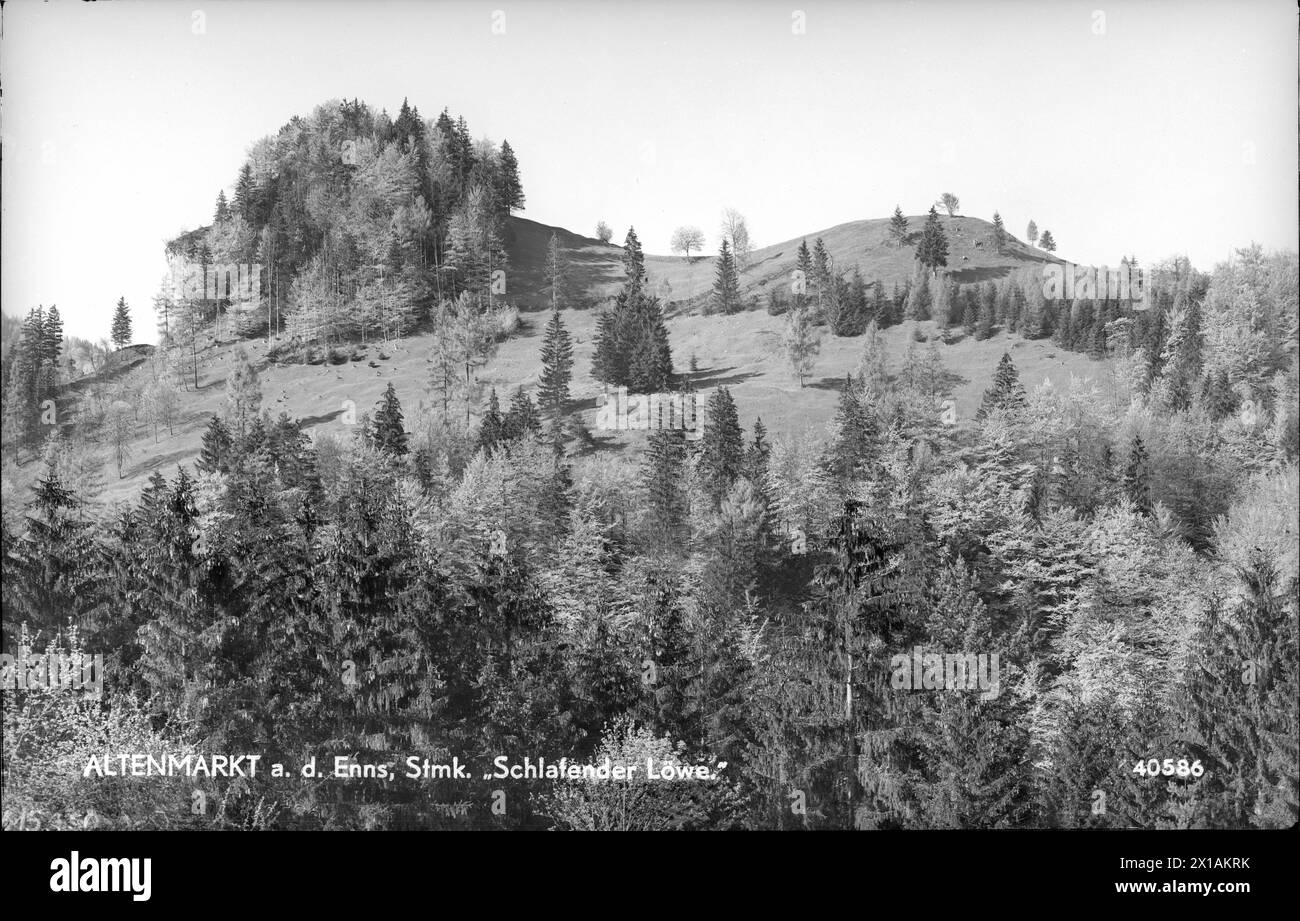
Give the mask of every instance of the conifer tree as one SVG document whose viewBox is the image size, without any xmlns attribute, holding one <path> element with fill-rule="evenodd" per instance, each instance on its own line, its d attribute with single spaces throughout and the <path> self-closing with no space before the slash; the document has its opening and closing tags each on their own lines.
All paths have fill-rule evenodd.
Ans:
<svg viewBox="0 0 1300 921">
<path fill-rule="evenodd" d="M 684 534 L 687 517 L 688 501 L 683 489 L 687 450 L 684 430 L 677 428 L 659 428 L 651 431 L 647 440 L 647 448 L 642 474 L 648 498 L 649 510 L 649 530 L 654 540 L 662 547 L 679 547 Z"/>
<path fill-rule="evenodd" d="M 889 229 L 889 233 L 894 243 L 895 248 L 903 246 L 907 239 L 909 226 L 908 221 L 901 211 L 901 206 L 896 206 L 894 213 L 890 220 Z"/>
<path fill-rule="evenodd" d="M 740 310 L 739 279 L 736 262 L 728 242 L 725 238 L 722 242 L 717 260 L 711 303 L 713 312 L 724 314 L 733 314 Z"/>
<path fill-rule="evenodd" d="M 947 265 L 948 245 L 936 208 L 932 205 L 923 230 L 921 240 L 917 248 L 917 258 L 920 264 L 931 271 L 932 276 L 936 275 L 939 268 Z"/>
<path fill-rule="evenodd" d="M 488 408 L 481 421 L 477 444 L 478 449 L 490 452 L 496 449 L 506 438 L 505 420 L 500 410 L 499 401 L 495 387 L 490 394 Z"/>
<path fill-rule="evenodd" d="M 403 414 L 394 386 L 390 380 L 377 406 L 371 429 L 371 442 L 375 448 L 392 457 L 400 457 L 408 453 L 407 434 L 405 430 Z"/>
<path fill-rule="evenodd" d="M 1150 514 L 1152 507 L 1152 501 L 1150 485 L 1150 469 L 1148 455 L 1140 435 L 1134 435 L 1130 448 L 1129 457 L 1123 476 L 1123 488 L 1130 501 L 1145 514 Z"/>
<path fill-rule="evenodd" d="M 56 366 L 63 347 L 64 333 L 62 320 L 56 304 L 52 305 L 46 313 L 43 329 L 42 342 L 42 360 L 49 362 L 52 367 Z"/>
<path fill-rule="evenodd" d="M 1006 233 L 1003 221 L 999 213 L 995 211 L 993 218 L 993 230 L 994 242 L 997 250 L 1000 254 L 1005 247 L 1006 239 Z"/>
<path fill-rule="evenodd" d="M 719 504 L 737 478 L 742 474 L 744 457 L 743 435 L 735 402 L 727 388 L 719 387 L 711 395 L 705 410 L 705 423 L 699 465 L 706 487 L 715 505 Z"/>
<path fill-rule="evenodd" d="M 806 285 L 814 282 L 812 256 L 805 238 L 800 243 L 797 252 L 797 262 L 796 267 Z M 796 303 L 802 305 L 806 299 L 806 291 L 797 293 Z"/>
<path fill-rule="evenodd" d="M 229 218 L 230 211 L 224 191 L 220 190 L 216 202 L 213 220 L 214 224 L 219 224 L 225 221 Z"/>
<path fill-rule="evenodd" d="M 622 351 L 618 336 L 618 319 L 612 310 L 602 310 L 597 319 L 592 374 L 595 379 L 607 385 L 617 385 L 625 383 L 627 375 L 626 357 Z"/>
<path fill-rule="evenodd" d="M 499 187 L 497 193 L 498 200 L 503 208 L 508 212 L 524 209 L 525 199 L 519 175 L 517 159 L 508 141 L 503 139 L 499 155 Z"/>
<path fill-rule="evenodd" d="M 203 435 L 201 452 L 196 464 L 197 469 L 206 473 L 229 472 L 233 442 L 228 430 L 218 414 L 213 414 Z"/>
<path fill-rule="evenodd" d="M 1005 351 L 996 369 L 992 386 L 986 391 L 977 414 L 977 419 L 983 419 L 994 409 L 1007 410 L 1021 408 L 1026 405 L 1026 396 L 1023 386 L 1019 380 L 1018 372 L 1009 354 Z"/>
<path fill-rule="evenodd" d="M 554 433 L 559 433 L 569 400 L 569 388 L 572 374 L 573 354 L 571 338 L 564 326 L 558 310 L 553 310 L 544 335 L 542 350 L 542 369 L 539 387 L 539 411 Z"/>
<path fill-rule="evenodd" d="M 858 386 L 851 375 L 846 375 L 840 394 L 835 420 L 835 435 L 828 451 L 828 471 L 843 488 L 847 488 L 867 469 L 875 449 L 876 425 L 871 413 L 863 404 Z"/>
<path fill-rule="evenodd" d="M 112 322 L 110 338 L 116 348 L 122 348 L 132 343 L 132 324 L 130 312 L 124 297 L 121 297 L 116 306 Z"/>
<path fill-rule="evenodd" d="M 824 291 L 829 285 L 831 276 L 829 255 L 825 247 L 824 241 L 820 237 L 815 240 L 812 256 L 812 278 L 817 288 L 820 301 Z"/>
<path fill-rule="evenodd" d="M 644 255 L 634 228 L 630 227 L 625 239 L 624 250 L 622 258 L 625 274 L 624 291 L 629 297 L 641 291 L 645 281 Z"/>
<path fill-rule="evenodd" d="M 536 406 L 529 395 L 520 386 L 512 396 L 504 422 L 504 432 L 506 440 L 514 440 L 539 434 L 543 428 Z"/>
<path fill-rule="evenodd" d="M 1049 252 L 1053 252 L 1056 250 L 1057 246 L 1051 233 L 1050 230 L 1043 230 L 1041 238 L 1041 248 Z"/>
</svg>

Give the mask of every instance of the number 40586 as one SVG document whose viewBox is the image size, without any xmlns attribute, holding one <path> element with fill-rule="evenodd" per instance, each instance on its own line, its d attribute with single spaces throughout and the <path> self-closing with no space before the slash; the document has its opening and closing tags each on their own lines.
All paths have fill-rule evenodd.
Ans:
<svg viewBox="0 0 1300 921">
<path fill-rule="evenodd" d="M 1204 774 L 1205 770 L 1199 759 L 1191 762 L 1186 759 L 1180 759 L 1176 761 L 1172 758 L 1160 759 L 1153 758 L 1148 760 L 1138 760 L 1133 769 L 1133 773 L 1146 777 L 1159 776 L 1171 776 L 1199 778 Z"/>
</svg>

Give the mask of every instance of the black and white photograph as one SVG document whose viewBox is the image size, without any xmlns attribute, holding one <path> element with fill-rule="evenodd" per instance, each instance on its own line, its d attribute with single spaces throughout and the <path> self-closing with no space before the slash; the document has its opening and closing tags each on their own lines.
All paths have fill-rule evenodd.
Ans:
<svg viewBox="0 0 1300 921">
<path fill-rule="evenodd" d="M 1194 833 L 1242 832 L 1262 854 L 1299 820 L 1300 306 L 1296 5 L 1288 0 L 967 0 L 316 2 L 293 0 L 10 0 L 1 4 L 3 827 L 56 850 L 26 888 L 144 903 L 174 875 L 94 843 L 137 840 L 161 851 L 248 840 L 272 855 L 305 833 L 529 831 L 855 832 L 852 848 L 1051 847 L 1102 840 L 1123 856 L 1062 878 L 1149 908 L 1203 895 L 1224 912 L 1253 894 L 1249 852 L 1197 846 Z M 314 873 L 345 873 L 327 857 L 350 835 L 321 838 Z M 1122 847 L 1138 831 L 1160 832 L 1157 847 Z"/>
</svg>

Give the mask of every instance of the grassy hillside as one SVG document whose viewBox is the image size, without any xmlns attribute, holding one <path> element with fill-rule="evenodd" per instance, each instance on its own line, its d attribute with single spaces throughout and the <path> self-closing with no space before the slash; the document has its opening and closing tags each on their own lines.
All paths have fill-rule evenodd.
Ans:
<svg viewBox="0 0 1300 921">
<path fill-rule="evenodd" d="M 300 419 L 308 432 L 347 435 L 343 407 L 351 400 L 359 412 L 371 410 L 389 380 L 394 384 L 410 425 L 419 413 L 431 410 L 427 363 L 433 337 L 427 333 L 380 345 L 364 346 L 356 360 L 337 365 L 276 364 L 268 361 L 265 340 L 220 344 L 205 355 L 198 389 L 183 391 L 175 433 L 142 431 L 132 444 L 123 479 L 106 457 L 104 502 L 133 497 L 154 469 L 170 477 L 179 464 L 193 465 L 208 417 L 223 407 L 226 380 L 237 348 L 245 348 L 260 374 L 264 410 Z M 760 415 L 773 437 L 821 434 L 834 413 L 840 380 L 858 367 L 863 338 L 838 338 L 826 333 L 812 379 L 802 389 L 787 369 L 782 343 L 783 319 L 758 310 L 727 316 L 703 316 L 689 308 L 712 287 L 712 258 L 646 257 L 653 285 L 666 278 L 677 306 L 668 322 L 675 364 L 682 373 L 696 357 L 695 385 L 705 399 L 714 386 L 730 387 L 747 430 Z M 568 251 L 573 279 L 594 306 L 622 284 L 621 248 L 532 221 L 513 219 L 508 297 L 523 309 L 521 329 L 478 374 L 484 388 L 496 388 L 504 404 L 515 387 L 535 388 L 539 376 L 541 337 L 548 298 L 543 281 L 546 246 L 553 231 Z M 1044 341 L 1028 341 L 1003 333 L 981 342 L 969 336 L 939 347 L 950 375 L 959 420 L 971 417 L 1003 351 L 1011 352 L 1026 385 L 1105 373 L 1103 365 Z M 912 272 L 912 248 L 896 248 L 887 241 L 887 219 L 843 224 L 807 238 L 822 237 L 837 269 L 857 262 L 866 278 L 900 282 Z M 993 250 L 991 224 L 975 218 L 942 218 L 950 239 L 951 262 L 963 282 L 974 282 L 1046 260 L 1047 255 L 1012 241 L 1001 256 Z M 597 310 L 590 308 L 562 311 L 575 350 L 574 402 L 583 422 L 594 429 L 596 399 L 602 388 L 590 375 Z M 784 283 L 794 266 L 798 239 L 757 250 L 744 279 L 746 293 L 761 292 L 767 284 Z M 916 323 L 908 322 L 884 331 L 892 373 L 901 367 Z M 598 450 L 620 451 L 643 434 L 601 432 Z M 37 465 L 28 463 L 8 486 L 21 488 L 36 472 Z M 144 347 L 134 347 L 123 370 L 144 360 Z M 85 378 L 71 385 L 80 391 L 93 382 Z M 923 217 L 912 217 L 912 227 L 919 228 Z M 919 324 L 933 334 L 933 322 Z"/>
<path fill-rule="evenodd" d="M 807 239 L 810 248 L 820 236 L 837 271 L 849 271 L 855 264 L 868 282 L 879 279 L 888 290 L 910 278 L 914 270 L 914 248 L 927 215 L 909 216 L 909 245 L 896 247 L 889 235 L 889 219 L 854 221 L 755 250 L 741 279 L 743 296 L 763 293 L 770 284 L 787 284 L 795 267 L 800 239 Z M 511 267 L 508 280 L 512 297 L 522 305 L 539 307 L 546 303 L 543 276 L 548 241 L 553 230 L 568 251 L 575 280 L 596 302 L 615 293 L 624 278 L 620 247 L 520 218 L 512 218 Z M 1063 260 L 1009 237 L 1001 254 L 994 248 L 992 223 L 978 218 L 939 216 L 949 243 L 949 268 L 953 279 L 962 285 L 1000 278 L 1015 270 Z M 683 257 L 647 255 L 645 262 L 653 291 L 666 280 L 669 290 L 666 299 L 677 303 L 678 311 L 697 306 L 711 291 L 715 273 L 712 253 L 687 260 Z M 641 240 L 646 253 L 655 248 L 652 241 Z"/>
</svg>

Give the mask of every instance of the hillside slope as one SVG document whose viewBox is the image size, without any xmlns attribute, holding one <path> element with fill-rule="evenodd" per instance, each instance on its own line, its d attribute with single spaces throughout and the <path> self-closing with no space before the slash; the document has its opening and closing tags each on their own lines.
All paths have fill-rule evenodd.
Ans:
<svg viewBox="0 0 1300 921">
<path fill-rule="evenodd" d="M 121 480 L 105 449 L 103 502 L 132 498 L 155 469 L 170 477 L 178 466 L 194 464 L 208 418 L 224 406 L 226 382 L 237 348 L 244 348 L 259 371 L 264 410 L 300 419 L 308 433 L 350 434 L 343 409 L 351 402 L 359 413 L 371 410 L 390 380 L 401 399 L 410 429 L 420 413 L 431 411 L 428 358 L 434 338 L 427 332 L 388 343 L 361 347 L 357 360 L 335 365 L 280 364 L 268 360 L 265 339 L 222 343 L 204 355 L 198 388 L 183 390 L 174 431 L 141 429 L 132 443 Z M 820 436 L 834 414 L 840 381 L 859 366 L 863 338 L 841 338 L 826 334 L 812 378 L 802 389 L 787 368 L 782 341 L 783 319 L 755 309 L 728 316 L 706 315 L 692 309 L 712 288 L 713 259 L 646 256 L 652 285 L 667 280 L 674 305 L 668 324 L 676 368 L 683 373 L 695 358 L 694 384 L 704 399 L 717 385 L 730 387 L 747 430 L 760 415 L 773 438 Z M 515 388 L 534 389 L 539 379 L 541 338 L 549 298 L 544 283 L 545 254 L 552 232 L 566 249 L 575 286 L 586 292 L 586 308 L 561 311 L 574 342 L 573 406 L 584 423 L 594 430 L 597 396 L 604 389 L 590 376 L 598 305 L 622 283 L 621 247 L 524 219 L 513 218 L 510 237 L 511 261 L 507 297 L 523 309 L 521 328 L 477 374 L 484 391 L 496 389 L 504 405 Z M 1043 342 L 1000 333 L 982 342 L 968 336 L 940 346 L 959 420 L 971 418 L 1004 350 L 1011 353 L 1027 387 L 1074 376 L 1099 378 L 1107 373 L 1106 364 Z M 887 241 L 887 219 L 849 222 L 809 236 L 810 243 L 820 235 L 837 268 L 858 263 L 865 278 L 900 283 L 912 273 L 912 247 L 897 248 Z M 958 279 L 970 283 L 1053 259 L 1012 240 L 1001 255 L 993 251 L 991 225 L 977 218 L 942 218 L 950 240 L 950 262 Z M 757 250 L 743 279 L 745 294 L 760 293 L 769 284 L 784 283 L 794 266 L 799 239 Z M 917 323 L 907 322 L 883 331 L 891 373 L 901 368 Z M 598 451 L 613 451 L 635 463 L 640 452 L 624 450 L 644 437 L 641 433 L 600 433 Z M 21 498 L 40 465 L 26 464 L 6 487 Z M 133 347 L 128 367 L 143 359 L 147 347 Z M 68 386 L 77 392 L 100 380 L 83 379 Z M 919 324 L 927 335 L 936 332 L 934 322 Z"/>
<path fill-rule="evenodd" d="M 856 264 L 866 281 L 880 280 L 888 291 L 910 278 L 914 270 L 914 248 L 927 215 L 909 216 L 909 245 L 895 246 L 889 235 L 889 218 L 850 222 L 755 250 L 741 278 L 743 297 L 763 293 L 770 285 L 787 283 L 797 263 L 797 251 L 802 239 L 811 247 L 820 236 L 837 271 L 849 271 Z M 595 303 L 614 294 L 624 279 L 620 247 L 515 216 L 511 221 L 509 288 L 511 297 L 523 306 L 540 307 L 547 303 L 544 281 L 544 266 L 551 232 L 556 233 L 570 260 L 575 280 Z M 948 267 L 953 280 L 964 285 L 1002 277 L 1014 271 L 1064 261 L 1009 236 L 1001 254 L 994 245 L 992 223 L 979 218 L 939 215 L 949 243 Z M 687 258 L 646 254 L 645 262 L 652 289 L 660 294 L 662 283 L 667 282 L 666 300 L 676 302 L 679 310 L 698 307 L 714 285 L 714 261 L 711 254 Z"/>
</svg>

